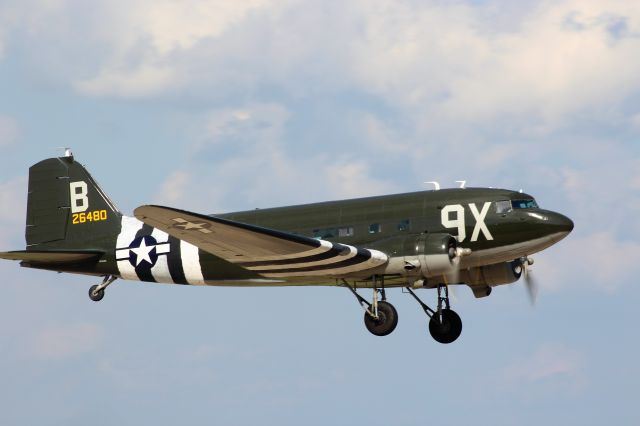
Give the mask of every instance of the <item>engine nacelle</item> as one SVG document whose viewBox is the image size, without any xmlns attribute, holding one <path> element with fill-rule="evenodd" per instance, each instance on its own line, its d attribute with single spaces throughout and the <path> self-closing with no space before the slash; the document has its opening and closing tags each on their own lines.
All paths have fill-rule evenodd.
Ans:
<svg viewBox="0 0 640 426">
<path fill-rule="evenodd" d="M 453 262 L 457 253 L 457 240 L 449 234 L 420 234 L 415 241 L 415 245 L 416 257 L 420 265 L 421 275 L 425 277 L 431 277 L 452 272 Z"/>
<path fill-rule="evenodd" d="M 457 246 L 457 240 L 449 234 L 417 234 L 391 238 L 370 246 L 388 254 L 390 259 L 384 273 L 389 274 L 395 274 L 418 278 L 426 278 L 451 273 L 453 266 L 453 261 L 460 251 Z"/>
<path fill-rule="evenodd" d="M 520 262 L 507 262 L 472 268 L 460 271 L 460 280 L 472 286 L 492 287 L 500 285 L 509 284 L 513 283 L 519 280 L 522 274 L 522 270 Z"/>
</svg>

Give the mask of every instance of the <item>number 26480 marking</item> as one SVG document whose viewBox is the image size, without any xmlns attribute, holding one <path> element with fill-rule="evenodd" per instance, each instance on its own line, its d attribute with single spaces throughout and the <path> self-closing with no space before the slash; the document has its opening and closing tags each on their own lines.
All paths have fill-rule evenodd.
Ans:
<svg viewBox="0 0 640 426">
<path fill-rule="evenodd" d="M 94 222 L 103 221 L 107 220 L 108 215 L 106 210 L 95 210 L 97 211 L 82 213 L 76 213 L 72 214 L 72 224 L 79 224 L 89 222 Z"/>
</svg>

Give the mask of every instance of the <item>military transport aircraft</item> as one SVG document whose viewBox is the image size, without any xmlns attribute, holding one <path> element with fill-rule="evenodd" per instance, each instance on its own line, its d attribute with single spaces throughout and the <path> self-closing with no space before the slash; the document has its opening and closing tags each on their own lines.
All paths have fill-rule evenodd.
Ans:
<svg viewBox="0 0 640 426">
<path fill-rule="evenodd" d="M 450 307 L 448 284 L 467 284 L 476 297 L 488 296 L 494 286 L 516 282 L 532 262 L 527 256 L 549 247 L 567 236 L 573 228 L 572 220 L 560 214 L 539 208 L 534 198 L 521 192 L 487 188 L 463 188 L 436 190 L 231 213 L 210 216 L 162 206 L 144 205 L 135 209 L 133 218 L 123 215 L 68 149 L 63 157 L 44 160 L 30 167 L 26 227 L 26 250 L 0 253 L 0 258 L 20 261 L 20 266 L 62 272 L 77 273 L 103 277 L 103 281 L 89 288 L 89 297 L 96 302 L 104 297 L 106 288 L 118 278 L 163 283 L 217 286 L 291 286 L 314 285 L 341 286 L 350 291 L 364 309 L 364 321 L 367 329 L 376 336 L 388 335 L 396 328 L 398 317 L 396 310 L 386 299 L 386 289 L 401 287 L 418 302 L 428 316 L 430 334 L 439 343 L 451 343 L 459 337 L 463 326 L 460 318 Z M 429 307 L 414 292 L 420 288 L 437 289 L 436 308 Z M 374 289 L 371 302 L 357 293 L 357 289 Z"/>
</svg>

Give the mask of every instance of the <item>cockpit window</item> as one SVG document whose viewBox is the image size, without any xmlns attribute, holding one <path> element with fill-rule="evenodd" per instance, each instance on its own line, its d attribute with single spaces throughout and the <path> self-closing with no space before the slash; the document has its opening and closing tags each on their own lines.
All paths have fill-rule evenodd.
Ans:
<svg viewBox="0 0 640 426">
<path fill-rule="evenodd" d="M 536 209 L 539 207 L 534 199 L 528 199 L 526 200 L 512 200 L 511 203 L 513 207 L 513 209 Z"/>
<path fill-rule="evenodd" d="M 497 214 L 503 214 L 507 213 L 512 210 L 512 208 L 511 201 L 507 200 L 503 200 L 505 201 L 497 201 L 496 204 L 496 210 Z"/>
</svg>

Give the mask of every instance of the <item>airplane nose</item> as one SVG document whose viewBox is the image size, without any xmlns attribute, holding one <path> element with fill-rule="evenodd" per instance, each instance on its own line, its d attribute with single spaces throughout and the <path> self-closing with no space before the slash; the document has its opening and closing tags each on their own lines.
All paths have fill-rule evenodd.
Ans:
<svg viewBox="0 0 640 426">
<path fill-rule="evenodd" d="M 572 220 L 566 216 L 562 215 L 563 214 L 553 212 L 553 213 L 548 215 L 549 225 L 553 226 L 558 232 L 562 232 L 568 235 L 574 228 L 574 224 Z"/>
</svg>

